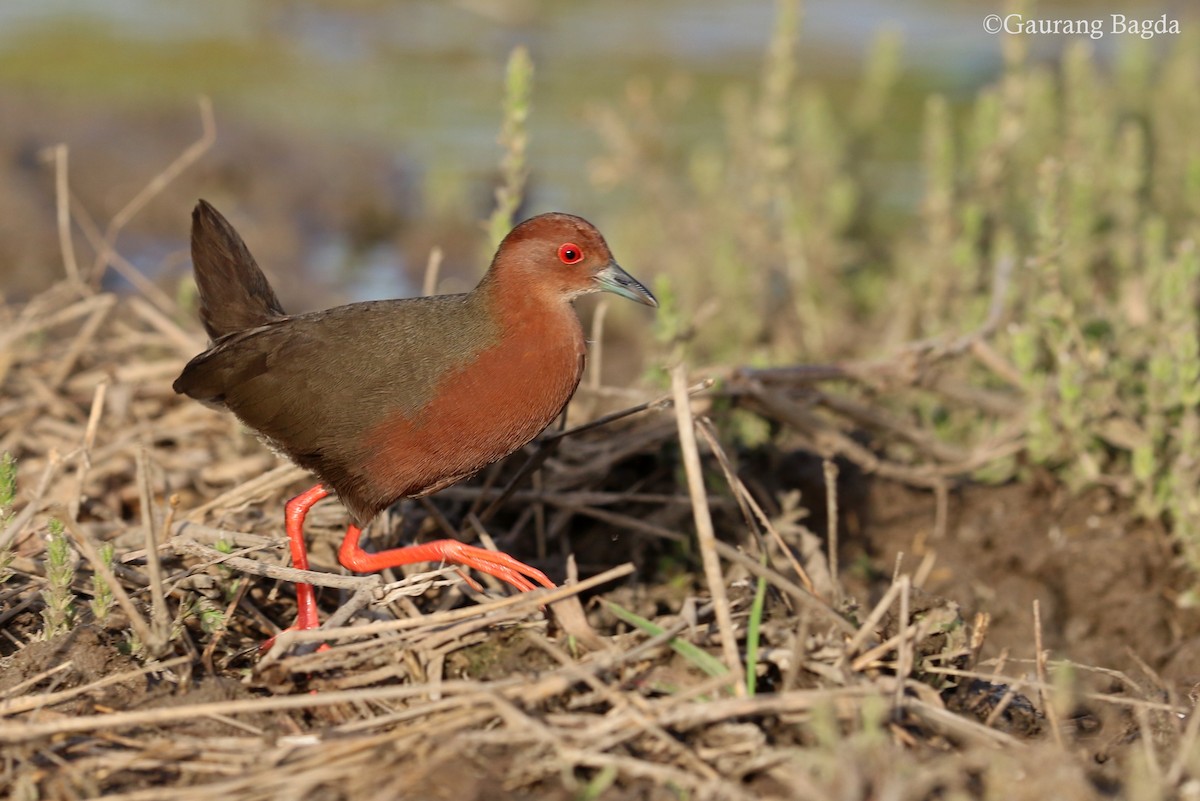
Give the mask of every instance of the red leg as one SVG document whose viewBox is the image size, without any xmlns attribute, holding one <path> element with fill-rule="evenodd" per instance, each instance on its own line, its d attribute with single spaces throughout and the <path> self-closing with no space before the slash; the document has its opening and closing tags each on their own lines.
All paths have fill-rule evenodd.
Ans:
<svg viewBox="0 0 1200 801">
<path fill-rule="evenodd" d="M 548 589 L 556 586 L 542 572 L 507 555 L 452 540 L 441 540 L 423 544 L 370 553 L 363 550 L 360 545 L 361 529 L 354 525 L 350 525 L 339 551 L 339 560 L 342 565 L 355 572 L 374 572 L 401 565 L 423 562 L 445 562 L 470 567 L 498 578 L 525 592 L 536 589 L 530 578 Z"/>
<path fill-rule="evenodd" d="M 288 537 L 293 567 L 304 570 L 309 568 L 303 530 L 303 525 L 307 514 L 311 507 L 329 495 L 331 491 L 319 484 L 288 501 L 285 507 L 285 529 Z M 290 629 L 306 630 L 319 628 L 319 620 L 314 588 L 310 584 L 296 583 L 296 591 L 298 610 L 296 622 Z M 274 642 L 274 637 L 263 645 L 263 649 L 269 649 Z"/>
</svg>

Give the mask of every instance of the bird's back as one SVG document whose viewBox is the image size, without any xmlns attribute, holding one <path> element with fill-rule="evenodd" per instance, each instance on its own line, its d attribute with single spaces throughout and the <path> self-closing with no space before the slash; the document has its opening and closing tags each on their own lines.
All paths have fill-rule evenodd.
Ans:
<svg viewBox="0 0 1200 801">
<path fill-rule="evenodd" d="M 521 447 L 553 420 L 573 394 L 582 371 L 583 343 L 567 326 L 550 333 L 536 324 L 510 328 L 476 306 L 469 294 L 354 304 L 311 314 L 286 317 L 223 338 L 187 365 L 173 387 L 198 400 L 228 409 L 276 450 L 313 472 L 335 489 L 358 522 L 364 523 L 398 498 L 428 493 L 459 480 Z"/>
<path fill-rule="evenodd" d="M 215 342 L 190 362 L 174 384 L 175 391 L 232 412 L 279 452 L 313 472 L 336 491 L 360 527 L 397 499 L 436 491 L 519 449 L 550 423 L 567 404 L 582 376 L 585 346 L 578 319 L 567 299 L 531 292 L 517 282 L 486 281 L 469 294 L 359 303 L 296 316 L 286 315 L 236 232 L 206 203 L 194 215 L 193 244 L 203 320 Z"/>
</svg>

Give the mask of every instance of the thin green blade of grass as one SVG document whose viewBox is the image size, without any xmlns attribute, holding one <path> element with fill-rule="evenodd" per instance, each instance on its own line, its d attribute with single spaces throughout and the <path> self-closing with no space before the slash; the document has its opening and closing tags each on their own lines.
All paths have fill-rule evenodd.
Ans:
<svg viewBox="0 0 1200 801">
<path fill-rule="evenodd" d="M 680 655 L 708 675 L 715 677 L 727 675 L 729 670 L 720 660 L 694 645 L 674 636 L 667 644 Z M 652 636 L 660 636 L 666 629 L 610 601 L 605 603 L 612 613 L 624 622 Z"/>
<path fill-rule="evenodd" d="M 746 652 L 745 663 L 747 696 L 754 697 L 756 689 L 756 680 L 762 620 L 765 608 L 766 584 L 765 577 L 760 576 L 757 582 L 756 589 L 749 616 L 746 640 Z M 764 552 L 762 562 L 766 566 L 766 556 Z"/>
<path fill-rule="evenodd" d="M 577 801 L 594 801 L 602 796 L 615 782 L 618 776 L 617 770 L 614 766 L 610 765 L 599 770 L 595 776 L 581 791 L 576 797 Z"/>
</svg>

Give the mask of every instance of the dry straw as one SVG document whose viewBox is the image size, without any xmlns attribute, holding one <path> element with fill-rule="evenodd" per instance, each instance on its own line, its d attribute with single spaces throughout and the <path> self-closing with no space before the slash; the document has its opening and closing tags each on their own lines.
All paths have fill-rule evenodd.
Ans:
<svg viewBox="0 0 1200 801">
<path fill-rule="evenodd" d="M 753 412 L 827 460 L 936 493 L 933 538 L 946 536 L 951 482 L 1029 447 L 1019 392 L 1038 392 L 1050 376 L 1002 351 L 996 342 L 1019 276 L 1008 249 L 987 262 L 982 320 L 966 334 L 922 338 L 877 359 L 768 368 L 724 367 L 689 385 L 684 365 L 674 367 L 669 395 L 605 386 L 597 368 L 580 389 L 576 409 L 607 413 L 542 437 L 520 462 L 438 496 L 429 525 L 507 541 L 539 532 L 549 561 L 582 543 L 570 530 L 622 546 L 618 558 L 577 547 L 584 578 L 557 589 L 498 599 L 480 596 L 447 571 L 366 577 L 290 569 L 276 521 L 256 511 L 276 507 L 303 474 L 240 445 L 231 422 L 174 396 L 169 382 L 203 340 L 184 310 L 117 252 L 122 228 L 213 143 L 212 109 L 201 102 L 201 136 L 102 227 L 70 194 L 68 150 L 52 149 L 64 280 L 25 304 L 0 308 L 0 450 L 20 453 L 21 497 L 0 535 L 0 549 L 16 545 L 13 578 L 0 588 L 0 629 L 14 654 L 4 665 L 30 668 L 0 692 L 1 796 L 155 799 L 433 796 L 443 782 L 473 779 L 496 794 L 528 795 L 546 788 L 588 798 L 607 788 L 650 797 L 663 789 L 694 799 L 971 796 L 1004 791 L 1019 768 L 1047 749 L 1084 779 L 1067 722 L 1057 717 L 1038 611 L 1034 660 L 979 664 L 987 618 L 970 625 L 944 607 L 918 606 L 931 557 L 911 577 L 901 572 L 866 614 L 844 615 L 838 563 L 838 476 L 826 469 L 826 504 L 828 552 L 803 546 L 819 539 L 742 480 L 736 452 L 718 434 L 726 407 Z M 818 292 L 846 305 L 846 297 L 806 261 L 809 245 L 842 252 L 828 232 L 846 229 L 822 192 L 795 192 L 791 170 L 821 170 L 820 163 L 790 152 L 797 15 L 783 15 L 750 138 L 733 144 L 758 191 L 747 193 L 749 251 L 760 255 L 781 240 L 785 283 L 804 277 L 796 308 L 815 315 Z M 46 572 L 38 539 L 51 515 L 62 521 L 95 578 L 109 585 L 131 636 L 88 626 L 55 642 L 57 664 L 35 663 L 38 632 L 18 623 L 34 612 Z M 1076 697 L 1132 720 L 1150 779 L 1160 789 L 1180 790 L 1191 778 L 1199 719 L 1180 700 L 1157 698 L 1127 680 L 1119 694 L 1078 690 Z M 930 240 L 953 244 L 965 236 L 954 220 L 948 108 L 929 104 Z M 983 411 L 997 424 L 987 436 L 952 440 L 877 401 L 901 392 L 925 393 Z M 529 65 L 516 55 L 510 71 L 506 182 L 492 231 L 503 228 L 523 185 Z M 346 593 L 319 632 L 283 632 L 268 655 L 255 650 L 286 615 L 297 579 L 326 588 L 323 605 Z M 852 116 L 861 133 L 880 119 L 891 68 L 882 56 Z M 1050 271 L 1053 257 L 1072 258 L 1050 205 L 1038 230 L 1048 245 L 1028 267 Z M 1016 76 L 1000 87 L 1003 115 L 1021 131 L 1017 115 L 1037 86 Z M 630 607 L 657 631 L 619 623 L 589 599 L 601 594 Z M 946 302 L 964 292 L 951 271 L 926 274 L 928 296 Z M 662 562 L 686 577 L 672 592 L 649 593 L 644 579 Z M 829 341 L 831 329 L 819 321 L 784 328 L 808 345 Z M 128 278 L 137 294 L 122 298 L 96 289 L 109 268 Z M 753 676 L 741 675 L 751 615 L 760 645 Z M 727 673 L 710 677 L 685 654 L 719 654 Z M 1050 198 L 1075 177 L 1048 166 L 1040 177 Z M 329 533 L 342 524 L 339 510 L 317 508 L 313 530 Z M 791 218 L 825 220 L 818 231 L 772 229 Z M 989 159 L 1004 160 L 1019 138 L 984 143 Z M 110 662 L 108 675 L 87 677 L 82 665 L 98 654 Z M 972 387 L 963 363 L 985 371 L 996 386 Z M 78 232 L 96 255 L 89 270 L 74 246 Z M 1073 301 L 1061 292 L 1040 313 L 1053 317 Z M 215 635 L 196 623 L 205 608 L 221 619 Z M 1005 677 L 1015 664 L 1033 670 L 1038 679 Z M 439 257 L 433 253 L 425 286 L 435 288 Z M 98 543 L 116 545 L 116 565 L 101 557 Z M 727 332 L 745 319 L 720 319 L 712 330 Z M 966 770 L 948 771 L 936 759 L 947 754 Z M 1051 737 L 1031 740 L 1045 714 Z M 868 448 L 857 434 L 865 430 L 883 445 Z M 757 610 L 748 587 L 766 587 Z M 74 592 L 93 586 L 77 574 Z"/>
</svg>

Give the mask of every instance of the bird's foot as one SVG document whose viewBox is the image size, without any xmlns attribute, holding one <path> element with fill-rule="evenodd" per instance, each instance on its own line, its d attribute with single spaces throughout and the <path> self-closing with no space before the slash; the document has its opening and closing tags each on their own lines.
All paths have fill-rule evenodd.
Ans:
<svg viewBox="0 0 1200 801">
<path fill-rule="evenodd" d="M 280 632 L 282 634 L 288 631 L 306 631 L 318 629 L 320 625 L 313 586 L 306 584 L 296 584 L 298 609 L 295 624 Z M 279 635 L 275 635 L 263 642 L 259 647 L 260 653 L 266 653 L 274 646 Z M 316 650 L 321 651 L 329 650 L 330 646 L 323 642 Z"/>
<path fill-rule="evenodd" d="M 504 553 L 469 545 L 453 540 L 441 540 L 418 547 L 431 548 L 440 555 L 442 561 L 474 569 L 504 581 L 524 592 L 535 590 L 534 580 L 543 587 L 554 589 L 556 585 L 541 571 L 518 560 Z"/>
<path fill-rule="evenodd" d="M 271 650 L 274 646 L 279 636 L 290 631 L 301 631 L 314 629 L 319 627 L 313 627 L 305 628 L 295 624 L 283 630 L 278 634 L 273 636 L 262 642 L 259 646 L 259 653 L 264 654 Z M 321 643 L 314 649 L 318 652 L 322 652 L 330 650 L 331 646 L 327 643 Z"/>
<path fill-rule="evenodd" d="M 546 588 L 555 588 L 555 584 L 541 571 L 523 563 L 506 554 L 448 539 L 372 553 L 364 551 L 358 543 L 359 529 L 351 527 L 339 553 L 339 562 L 354 572 L 375 572 L 400 565 L 424 562 L 454 564 L 490 575 L 508 583 L 522 591 L 536 590 L 535 582 Z"/>
</svg>

